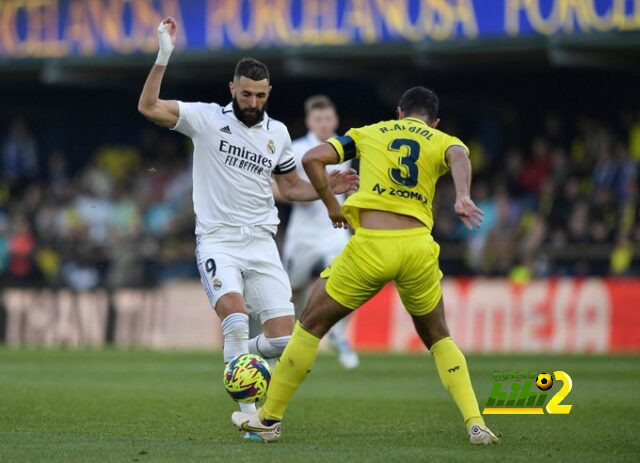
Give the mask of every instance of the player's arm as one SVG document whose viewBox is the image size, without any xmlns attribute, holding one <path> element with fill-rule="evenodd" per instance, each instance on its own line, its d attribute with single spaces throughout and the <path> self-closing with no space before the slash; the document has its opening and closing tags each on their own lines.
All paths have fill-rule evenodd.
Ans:
<svg viewBox="0 0 640 463">
<path fill-rule="evenodd" d="M 470 197 L 471 180 L 472 172 L 471 166 L 467 151 L 462 146 L 456 145 L 452 145 L 446 151 L 445 156 L 453 178 L 456 194 L 456 200 L 454 208 L 456 213 L 468 229 L 472 229 L 474 226 L 479 228 L 482 222 L 484 214 L 482 210 L 477 207 Z"/>
<path fill-rule="evenodd" d="M 305 154 L 302 159 L 303 166 L 318 196 L 322 200 L 326 207 L 334 228 L 348 228 L 348 223 L 342 213 L 341 207 L 331 187 L 329 175 L 327 175 L 326 166 L 330 164 L 335 164 L 341 161 L 340 157 L 336 155 L 336 150 L 330 143 L 323 143 L 312 149 Z M 356 173 L 352 168 L 348 170 Z"/>
<path fill-rule="evenodd" d="M 158 27 L 159 51 L 157 59 L 148 76 L 140 96 L 138 104 L 138 109 L 140 113 L 153 122 L 164 127 L 173 128 L 178 121 L 179 115 L 179 108 L 178 103 L 174 100 L 163 100 L 159 98 L 161 83 L 172 51 L 175 45 L 177 22 L 171 17 L 167 17 Z"/>
<path fill-rule="evenodd" d="M 276 200 L 282 199 L 286 202 L 303 202 L 317 200 L 319 196 L 312 184 L 301 178 L 295 169 L 287 173 L 274 175 L 278 192 L 278 196 L 274 195 Z M 357 187 L 357 173 L 352 169 L 342 172 L 335 170 L 330 173 L 328 177 L 328 185 L 332 188 L 339 194 L 347 192 Z"/>
<path fill-rule="evenodd" d="M 272 184 L 272 193 L 276 202 L 281 203 L 290 203 L 290 201 L 287 201 L 284 197 L 280 192 L 280 190 L 278 186 L 278 177 L 275 177 L 277 181 Z"/>
</svg>

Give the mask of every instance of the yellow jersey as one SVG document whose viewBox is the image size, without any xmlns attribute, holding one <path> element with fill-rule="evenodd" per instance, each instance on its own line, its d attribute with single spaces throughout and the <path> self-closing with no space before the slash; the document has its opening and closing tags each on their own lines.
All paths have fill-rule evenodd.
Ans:
<svg viewBox="0 0 640 463">
<path fill-rule="evenodd" d="M 359 209 L 381 210 L 414 217 L 424 223 L 430 231 L 433 226 L 432 203 L 438 178 L 448 171 L 445 153 L 450 146 L 459 145 L 469 152 L 467 146 L 457 138 L 430 127 L 423 121 L 410 117 L 399 120 L 390 120 L 359 128 L 352 128 L 343 136 L 337 136 L 327 140 L 337 152 L 339 164 L 357 157 L 360 162 L 360 185 L 358 191 L 347 199 L 342 207 L 344 215 L 354 229 L 359 228 Z"/>
</svg>

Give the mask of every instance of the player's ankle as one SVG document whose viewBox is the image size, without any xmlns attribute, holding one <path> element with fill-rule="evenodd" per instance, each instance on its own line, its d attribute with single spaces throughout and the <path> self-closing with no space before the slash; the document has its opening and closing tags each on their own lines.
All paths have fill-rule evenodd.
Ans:
<svg viewBox="0 0 640 463">
<path fill-rule="evenodd" d="M 472 427 L 477 425 L 478 426 L 486 426 L 483 418 L 481 417 L 473 417 L 466 420 L 465 425 L 466 428 L 468 432 L 470 432 Z"/>
<path fill-rule="evenodd" d="M 259 412 L 258 417 L 262 424 L 268 426 L 269 426 L 276 423 L 281 421 L 281 420 L 272 416 L 268 415 L 265 411 L 261 409 Z"/>
</svg>

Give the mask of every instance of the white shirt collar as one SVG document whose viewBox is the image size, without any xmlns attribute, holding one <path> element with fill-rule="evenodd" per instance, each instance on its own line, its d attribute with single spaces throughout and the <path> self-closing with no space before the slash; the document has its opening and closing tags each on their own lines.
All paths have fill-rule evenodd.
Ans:
<svg viewBox="0 0 640 463">
<path fill-rule="evenodd" d="M 231 102 L 224 107 L 222 113 L 236 120 L 240 123 L 244 125 L 248 128 L 264 128 L 269 129 L 269 117 L 265 110 L 263 114 L 263 119 L 252 127 L 248 127 L 241 121 L 237 118 L 233 109 L 233 102 Z"/>
</svg>

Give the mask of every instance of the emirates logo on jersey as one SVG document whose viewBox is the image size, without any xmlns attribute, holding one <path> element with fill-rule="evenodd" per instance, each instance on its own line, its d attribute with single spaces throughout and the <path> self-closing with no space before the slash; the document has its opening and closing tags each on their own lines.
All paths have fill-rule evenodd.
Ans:
<svg viewBox="0 0 640 463">
<path fill-rule="evenodd" d="M 272 154 L 274 154 L 276 150 L 275 144 L 274 144 L 273 140 L 269 140 L 267 143 L 267 147 L 268 151 Z"/>
</svg>

